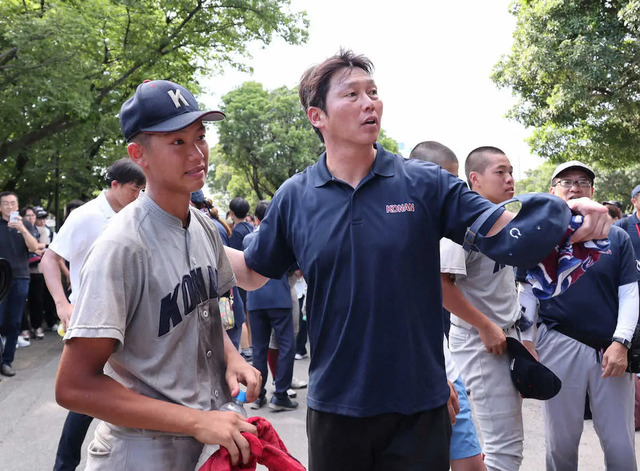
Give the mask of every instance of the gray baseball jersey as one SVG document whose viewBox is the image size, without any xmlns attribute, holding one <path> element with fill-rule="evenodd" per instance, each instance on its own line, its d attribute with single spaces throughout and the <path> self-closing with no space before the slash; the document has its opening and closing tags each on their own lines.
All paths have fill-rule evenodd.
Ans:
<svg viewBox="0 0 640 471">
<path fill-rule="evenodd" d="M 80 292 L 65 340 L 78 337 L 113 338 L 118 342 L 105 367 L 105 373 L 127 387 L 144 395 L 202 410 L 214 410 L 231 399 L 225 377 L 225 361 L 221 322 L 217 297 L 235 285 L 235 279 L 215 225 L 198 211 L 191 208 L 189 226 L 184 228 L 180 220 L 166 212 L 142 192 L 139 199 L 118 213 L 95 243 L 83 263 L 80 279 Z"/>
<path fill-rule="evenodd" d="M 466 252 L 459 244 L 449 243 L 441 246 L 441 273 L 449 273 L 455 275 L 455 284 L 469 302 L 492 321 L 504 329 L 512 327 L 519 318 L 520 314 L 513 267 L 501 265 L 478 252 Z M 472 329 L 471 325 L 456 316 L 452 312 L 451 323 L 467 329 Z"/>
</svg>

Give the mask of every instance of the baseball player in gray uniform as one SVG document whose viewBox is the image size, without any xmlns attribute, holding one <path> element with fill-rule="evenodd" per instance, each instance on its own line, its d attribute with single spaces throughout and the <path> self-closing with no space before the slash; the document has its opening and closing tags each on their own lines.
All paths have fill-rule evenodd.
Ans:
<svg viewBox="0 0 640 471">
<path fill-rule="evenodd" d="M 56 385 L 56 399 L 61 406 L 101 419 L 88 452 L 87 470 L 137 470 L 150 468 L 193 471 L 205 444 L 219 444 L 229 451 L 234 464 L 248 461 L 251 449 L 241 432 L 256 433 L 256 429 L 238 414 L 216 410 L 239 392 L 239 381 L 247 386 L 247 400 L 256 400 L 262 380 L 259 372 L 244 361 L 222 329 L 217 298 L 236 283 L 217 230 L 210 220 L 189 205 L 190 193 L 202 187 L 207 173 L 209 152 L 203 121 L 216 121 L 225 118 L 221 111 L 201 112 L 194 97 L 184 88 L 169 81 L 145 81 L 121 108 L 120 119 L 130 158 L 143 169 L 147 179 L 146 192 L 115 216 L 86 256 L 80 275 L 80 291 L 67 333 Z"/>
</svg>

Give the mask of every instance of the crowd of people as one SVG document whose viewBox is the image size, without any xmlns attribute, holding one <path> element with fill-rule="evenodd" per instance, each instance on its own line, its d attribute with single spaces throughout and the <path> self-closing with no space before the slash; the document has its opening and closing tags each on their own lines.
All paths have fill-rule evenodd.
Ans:
<svg viewBox="0 0 640 471">
<path fill-rule="evenodd" d="M 70 211 L 58 234 L 51 235 L 43 208 L 25 207 L 19 217 L 16 193 L 1 192 L 0 255 L 13 265 L 11 294 L 0 306 L 4 342 L 0 374 L 9 377 L 21 332 L 38 339 L 59 322 L 66 334 L 56 385 L 56 400 L 69 411 L 61 436 L 54 470 L 75 469 L 80 460 L 81 445 L 93 417 L 100 420 L 88 450 L 87 470 L 145 469 L 151 460 L 158 469 L 191 470 L 202 460 L 203 444 L 223 446 L 233 464 L 250 462 L 251 449 L 245 434 L 259 434 L 258 429 L 239 414 L 218 411 L 243 389 L 251 408 L 284 411 L 298 408 L 295 389 L 308 386 L 293 376 L 294 360 L 310 357 L 307 409 L 308 460 L 311 471 L 398 470 L 518 470 L 523 454 L 522 391 L 512 380 L 514 365 L 508 344 L 514 340 L 562 381 L 562 388 L 544 402 L 547 470 L 575 470 L 586 401 L 604 450 L 607 470 L 636 470 L 634 424 L 634 374 L 627 372 L 627 355 L 638 319 L 638 267 L 640 263 L 640 184 L 631 194 L 636 213 L 624 219 L 617 204 L 592 202 L 596 173 L 578 160 L 559 165 L 551 177 L 549 194 L 528 199 L 528 210 L 517 215 L 500 207 L 514 196 L 513 168 L 505 152 L 490 145 L 471 150 L 464 163 L 467 184 L 458 178 L 458 159 L 448 147 L 430 140 L 417 145 L 407 160 L 386 150 L 378 143 L 383 108 L 368 59 L 346 50 L 305 71 L 299 86 L 301 104 L 326 150 L 315 164 L 283 183 L 271 202 L 259 201 L 252 215 L 247 200 L 234 197 L 225 218 L 201 190 L 207 174 L 209 153 L 204 122 L 225 119 L 223 112 L 201 110 L 192 94 L 180 85 L 164 80 L 144 81 L 118 114 L 128 154 L 106 170 L 106 188 L 97 198 Z M 585 273 L 559 279 L 564 260 L 574 261 Z M 542 220 L 568 216 L 540 236 Z M 268 369 L 273 377 L 273 395 L 267 400 Z M 555 287 L 551 296 L 541 296 L 540 284 Z M 549 255 L 530 264 L 531 252 Z M 474 234 L 468 228 L 483 220 Z"/>
</svg>

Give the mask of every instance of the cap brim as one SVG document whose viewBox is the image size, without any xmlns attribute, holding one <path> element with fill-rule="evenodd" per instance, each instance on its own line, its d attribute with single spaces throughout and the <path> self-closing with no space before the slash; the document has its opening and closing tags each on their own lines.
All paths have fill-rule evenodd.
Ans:
<svg viewBox="0 0 640 471">
<path fill-rule="evenodd" d="M 205 121 L 220 121 L 226 118 L 223 112 L 217 111 L 195 111 L 181 114 L 172 118 L 152 126 L 140 129 L 140 132 L 163 133 L 177 131 L 189 126 L 198 120 Z"/>
<path fill-rule="evenodd" d="M 555 172 L 554 173 L 551 178 L 552 181 L 560 175 L 560 174 L 572 169 L 575 169 L 580 170 L 586 173 L 591 179 L 591 180 L 595 180 L 595 173 L 589 168 L 585 166 L 579 165 L 572 165 Z"/>
</svg>

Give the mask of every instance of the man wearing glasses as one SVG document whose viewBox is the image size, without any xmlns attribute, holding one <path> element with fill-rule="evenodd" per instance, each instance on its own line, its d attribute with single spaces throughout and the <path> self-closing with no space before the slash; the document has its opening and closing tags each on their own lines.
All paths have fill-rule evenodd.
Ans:
<svg viewBox="0 0 640 471">
<path fill-rule="evenodd" d="M 638 277 L 631 240 L 625 231 L 613 226 L 609 232 L 610 250 L 602 254 L 598 262 L 589 268 L 579 280 L 558 297 L 540 301 L 538 317 L 541 323 L 538 328 L 536 347 L 540 361 L 553 371 L 562 381 L 562 388 L 556 397 L 544 402 L 543 407 L 546 438 L 546 470 L 578 470 L 578 449 L 583 428 L 584 398 L 588 391 L 595 428 L 603 448 L 607 470 L 636 470 L 634 447 L 634 385 L 632 373 L 626 373 L 628 348 L 638 319 Z M 591 168 L 578 161 L 570 161 L 557 167 L 552 175 L 550 192 L 566 201 L 583 197 L 592 198 L 595 174 Z"/>
<path fill-rule="evenodd" d="M 0 346 L 1 356 L 0 373 L 5 376 L 14 376 L 15 372 L 12 367 L 18 337 L 20 330 L 24 306 L 27 298 L 30 278 L 28 260 L 30 251 L 35 253 L 38 248 L 38 241 L 32 236 L 33 226 L 27 221 L 23 221 L 18 214 L 18 199 L 15 193 L 8 191 L 0 192 L 0 207 L 1 211 L 0 226 L 0 257 L 8 260 L 12 269 L 12 279 L 10 291 L 6 299 L 0 303 L 0 326 L 4 325 L 6 329 L 6 342 L 3 350 Z"/>
</svg>

